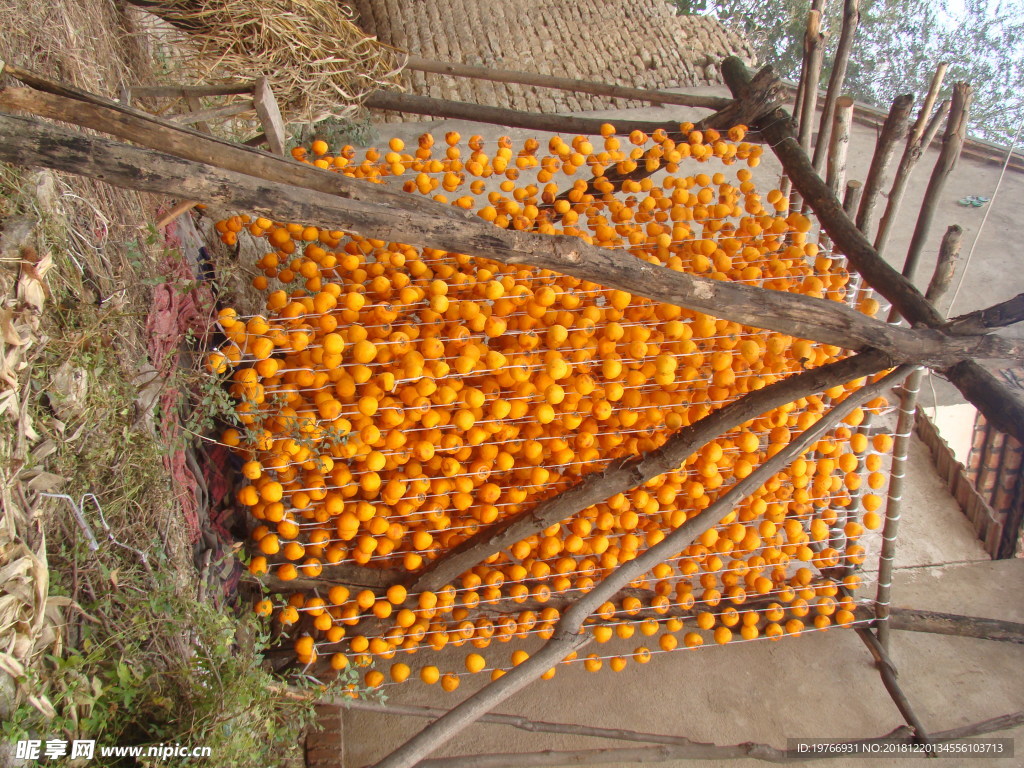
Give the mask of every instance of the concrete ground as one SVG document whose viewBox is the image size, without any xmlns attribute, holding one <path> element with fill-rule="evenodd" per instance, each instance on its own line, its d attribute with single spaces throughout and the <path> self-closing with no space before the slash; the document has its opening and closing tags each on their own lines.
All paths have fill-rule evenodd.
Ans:
<svg viewBox="0 0 1024 768">
<path fill-rule="evenodd" d="M 648 665 L 629 664 L 623 672 L 588 673 L 578 664 L 561 666 L 554 680 L 537 682 L 499 706 L 499 711 L 536 719 L 671 734 L 723 745 L 755 740 L 783 748 L 787 738 L 856 738 L 880 736 L 903 723 L 861 642 L 853 631 L 834 629 L 776 642 L 750 642 L 656 655 Z M 967 521 L 934 472 L 925 446 L 914 438 L 893 589 L 894 605 L 1024 622 L 1024 560 L 990 562 Z M 891 654 L 900 671 L 900 683 L 927 728 L 938 731 L 1024 709 L 1024 646 L 947 636 L 893 632 Z M 956 201 L 967 195 L 994 196 L 1000 167 L 965 159 L 950 179 L 916 281 L 927 284 L 944 226 L 956 222 L 964 228 L 963 254 L 954 284 L 963 281 L 958 292 L 949 295 L 941 308 L 960 314 L 1010 297 L 1024 289 L 1024 271 L 1013 266 L 1018 203 L 1024 196 L 1024 174 L 1008 171 L 990 210 L 960 207 Z M 591 738 L 524 733 L 504 726 L 476 724 L 454 738 L 436 757 L 491 752 L 523 752 L 631 746 L 636 744 Z M 347 766 L 363 766 L 380 758 L 424 726 L 425 720 L 349 710 L 345 715 Z M 464 678 L 454 694 L 415 682 L 386 688 L 390 702 L 452 707 L 485 683 L 485 675 Z M 917 205 L 938 151 L 930 149 L 919 166 L 904 205 L 903 225 L 894 233 L 887 256 L 899 268 L 911 235 Z M 412 139 L 427 129 L 440 136 L 450 129 L 498 136 L 498 128 L 442 121 L 428 124 L 391 124 L 381 127 L 386 134 Z M 865 178 L 875 131 L 857 125 L 850 151 L 850 178 Z M 591 113 L 612 118 L 622 114 L 649 119 L 691 119 L 694 113 L 683 108 Z M 1020 756 L 1000 759 L 942 758 L 941 765 L 1010 767 L 1024 764 Z M 922 405 L 956 403 L 956 392 L 938 380 L 934 400 L 928 380 L 923 387 Z M 915 759 L 810 761 L 808 765 L 920 765 Z M 435 663 L 444 671 L 461 671 L 466 649 L 447 649 Z M 634 639 L 586 649 L 604 655 L 630 652 L 639 643 Z M 943 409 L 961 437 L 973 419 L 966 411 Z M 497 643 L 482 653 L 503 663 L 512 649 Z M 1018 749 L 1024 749 L 1024 727 L 994 735 L 1015 738 Z M 762 164 L 757 178 L 769 180 L 778 169 L 773 160 Z M 518 140 L 532 132 L 500 130 Z M 753 760 L 725 761 L 736 766 L 757 765 Z M 973 246 L 987 211 L 989 220 Z M 705 761 L 687 761 L 686 766 L 702 766 Z"/>
</svg>

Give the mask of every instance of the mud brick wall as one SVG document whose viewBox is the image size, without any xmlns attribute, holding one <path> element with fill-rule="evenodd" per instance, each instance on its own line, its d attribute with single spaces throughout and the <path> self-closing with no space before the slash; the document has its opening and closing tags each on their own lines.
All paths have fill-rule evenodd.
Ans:
<svg viewBox="0 0 1024 768">
<path fill-rule="evenodd" d="M 519 4 L 494 0 L 356 0 L 352 4 L 363 30 L 402 50 L 433 59 L 598 81 L 641 88 L 689 87 L 722 83 L 717 63 L 727 55 L 737 55 L 754 64 L 753 49 L 743 38 L 713 19 L 700 16 L 678 16 L 667 0 L 528 0 Z M 411 93 L 536 112 L 569 112 L 642 106 L 638 102 L 537 88 L 406 71 L 402 76 L 403 84 Z M 386 120 L 402 119 L 398 115 L 388 114 Z"/>
</svg>

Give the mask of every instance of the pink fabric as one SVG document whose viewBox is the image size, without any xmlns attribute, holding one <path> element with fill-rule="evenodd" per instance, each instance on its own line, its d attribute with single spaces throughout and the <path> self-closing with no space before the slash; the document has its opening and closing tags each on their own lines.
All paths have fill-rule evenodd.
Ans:
<svg viewBox="0 0 1024 768">
<path fill-rule="evenodd" d="M 187 261 L 171 250 L 158 267 L 160 274 L 168 280 L 154 287 L 151 308 L 147 321 L 148 350 L 151 363 L 160 372 L 170 375 L 179 363 L 179 346 L 189 328 L 201 339 L 208 331 L 214 311 L 213 295 L 205 284 L 188 291 L 183 288 L 196 280 Z M 177 449 L 164 458 L 164 465 L 171 477 L 174 496 L 181 509 L 191 543 L 198 541 L 200 534 L 198 501 L 196 491 L 197 479 L 188 466 L 184 451 Z M 168 445 L 179 444 L 182 432 L 178 418 L 178 408 L 182 394 L 176 389 L 168 388 L 160 398 L 161 422 L 158 427 L 161 435 Z M 168 227 L 167 244 L 170 248 L 177 244 L 172 225 Z"/>
</svg>

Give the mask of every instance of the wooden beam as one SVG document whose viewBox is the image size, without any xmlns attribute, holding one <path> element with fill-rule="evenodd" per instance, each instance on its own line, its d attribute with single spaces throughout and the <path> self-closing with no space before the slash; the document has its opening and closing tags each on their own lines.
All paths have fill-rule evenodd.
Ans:
<svg viewBox="0 0 1024 768">
<path fill-rule="evenodd" d="M 251 94 L 255 85 L 251 82 L 239 82 L 222 85 L 182 86 L 132 86 L 126 89 L 132 99 L 145 98 L 155 98 L 159 99 L 170 98 L 207 97 L 211 96 Z"/>
<path fill-rule="evenodd" d="M 208 120 L 213 120 L 231 117 L 253 110 L 254 106 L 253 100 L 247 99 L 229 104 L 205 109 L 200 108 L 190 112 L 177 114 L 172 117 L 172 121 L 182 125 L 192 125 L 201 123 Z"/>
</svg>

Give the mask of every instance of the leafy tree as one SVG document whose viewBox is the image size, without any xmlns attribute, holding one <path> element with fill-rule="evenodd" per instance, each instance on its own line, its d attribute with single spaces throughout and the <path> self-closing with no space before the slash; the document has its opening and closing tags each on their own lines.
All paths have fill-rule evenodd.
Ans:
<svg viewBox="0 0 1024 768">
<path fill-rule="evenodd" d="M 945 90 L 958 80 L 970 81 L 975 90 L 969 131 L 980 138 L 1009 143 L 1024 118 L 1024 0 L 861 0 L 859 29 L 846 78 L 845 92 L 881 108 L 887 108 L 897 94 L 909 92 L 922 96 L 939 61 L 949 61 Z M 680 12 L 712 15 L 740 30 L 753 42 L 762 61 L 772 63 L 784 78 L 798 79 L 801 64 L 803 31 L 810 4 L 807 0 L 673 0 Z M 842 18 L 842 0 L 826 1 L 823 27 L 830 32 L 823 80 L 828 76 Z"/>
</svg>

